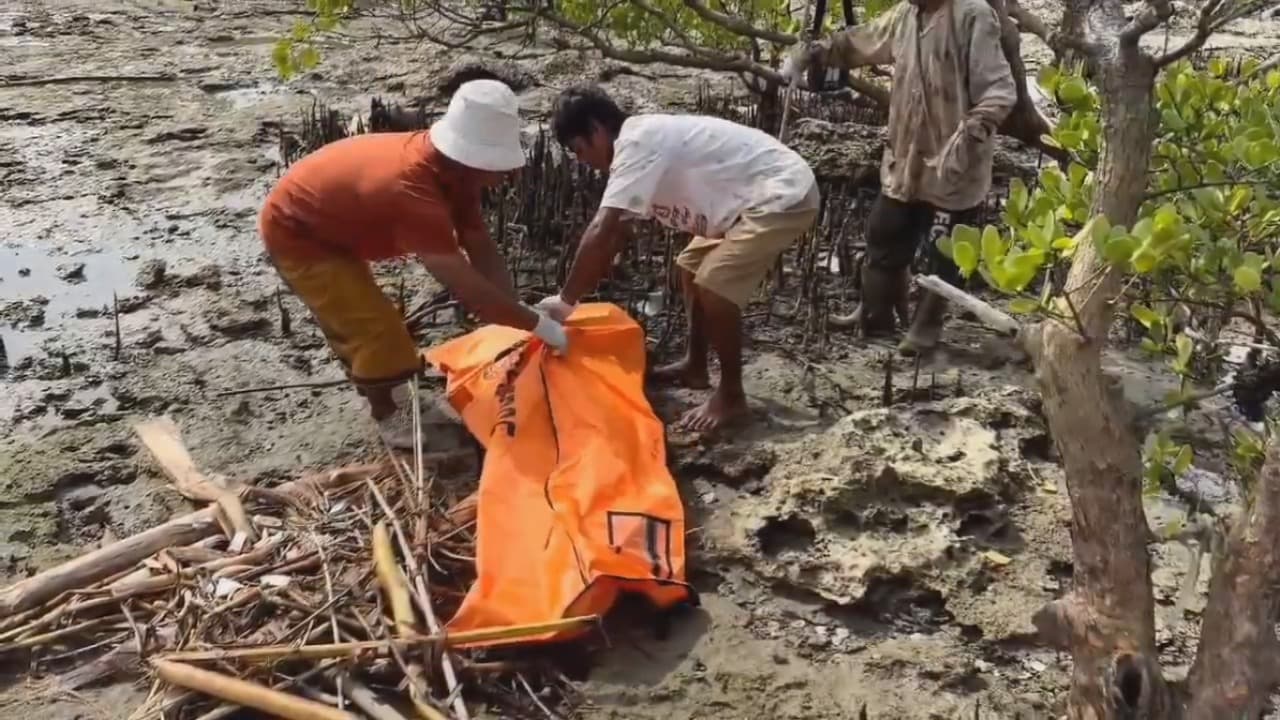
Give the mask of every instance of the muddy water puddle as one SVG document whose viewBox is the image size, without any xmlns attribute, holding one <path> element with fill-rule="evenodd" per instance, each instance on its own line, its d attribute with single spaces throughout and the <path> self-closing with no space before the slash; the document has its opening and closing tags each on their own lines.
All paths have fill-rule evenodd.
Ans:
<svg viewBox="0 0 1280 720">
<path fill-rule="evenodd" d="M 86 252 L 75 254 L 53 254 L 31 247 L 0 246 L 0 337 L 3 341 L 8 363 L 12 366 L 25 358 L 43 352 L 45 343 L 58 336 L 67 321 L 75 319 L 78 313 L 96 316 L 110 315 L 114 293 L 123 294 L 132 284 L 132 266 L 122 255 L 107 251 Z"/>
</svg>

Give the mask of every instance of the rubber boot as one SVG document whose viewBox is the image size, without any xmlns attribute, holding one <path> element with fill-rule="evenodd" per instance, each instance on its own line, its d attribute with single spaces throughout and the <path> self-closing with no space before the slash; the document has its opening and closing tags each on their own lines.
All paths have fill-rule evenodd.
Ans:
<svg viewBox="0 0 1280 720">
<path fill-rule="evenodd" d="M 929 353 L 936 347 L 940 339 L 947 302 L 942 296 L 926 291 L 922 295 L 918 304 L 915 316 L 907 335 L 898 346 L 899 353 L 905 356 L 912 356 Z"/>
<path fill-rule="evenodd" d="M 458 415 L 442 395 L 420 387 L 418 396 L 420 413 L 419 418 L 424 454 L 453 451 L 463 447 L 469 434 Z M 376 422 L 379 432 L 390 446 L 399 450 L 412 451 L 414 447 L 413 418 L 413 403 L 409 381 L 399 385 L 392 390 L 392 398 L 396 405 L 395 412 Z"/>
<path fill-rule="evenodd" d="M 897 291 L 897 295 L 894 302 L 894 308 L 895 314 L 901 327 L 909 327 L 911 320 L 909 294 L 911 283 L 911 277 L 910 268 L 908 267 L 901 270 L 901 276 L 898 280 Z"/>
<path fill-rule="evenodd" d="M 828 320 L 831 326 L 837 328 L 857 328 L 863 337 L 869 337 L 891 333 L 895 330 L 894 312 L 906 290 L 902 280 L 906 273 L 896 271 L 887 271 L 864 264 L 861 272 L 862 300 L 852 313 L 842 316 L 833 316 Z"/>
</svg>

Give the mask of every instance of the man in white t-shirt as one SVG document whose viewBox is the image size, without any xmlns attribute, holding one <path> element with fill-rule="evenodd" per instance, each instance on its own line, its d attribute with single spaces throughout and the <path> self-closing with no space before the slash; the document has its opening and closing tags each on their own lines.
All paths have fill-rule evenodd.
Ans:
<svg viewBox="0 0 1280 720">
<path fill-rule="evenodd" d="M 555 103 L 551 125 L 558 140 L 583 162 L 610 175 L 598 211 L 585 232 L 561 294 L 544 299 L 539 305 L 554 317 L 567 318 L 578 299 L 591 292 L 608 271 L 623 236 L 623 221 L 632 218 L 650 218 L 694 237 L 678 258 L 689 328 L 687 353 L 679 363 L 653 371 L 654 378 L 678 380 L 693 388 L 709 388 L 708 349 L 714 349 L 721 364 L 720 382 L 710 399 L 681 418 L 681 427 L 707 432 L 748 413 L 742 378 L 742 310 L 782 253 L 815 224 L 820 199 L 813 172 L 802 157 L 766 133 L 719 118 L 693 115 L 643 114 L 629 117 L 598 86 L 584 85 L 564 90 Z"/>
</svg>

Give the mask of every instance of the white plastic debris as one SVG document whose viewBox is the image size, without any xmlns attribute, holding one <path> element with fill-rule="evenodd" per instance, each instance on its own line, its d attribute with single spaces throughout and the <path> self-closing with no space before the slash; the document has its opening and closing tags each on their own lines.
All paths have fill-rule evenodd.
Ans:
<svg viewBox="0 0 1280 720">
<path fill-rule="evenodd" d="M 213 589 L 213 595 L 217 598 L 221 598 L 228 597 L 244 587 L 243 583 L 227 578 L 220 578 L 215 581 Z"/>
</svg>

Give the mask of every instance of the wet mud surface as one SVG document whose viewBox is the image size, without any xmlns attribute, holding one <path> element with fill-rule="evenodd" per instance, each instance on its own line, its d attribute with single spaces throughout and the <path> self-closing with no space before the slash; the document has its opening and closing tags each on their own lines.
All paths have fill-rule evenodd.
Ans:
<svg viewBox="0 0 1280 720">
<path fill-rule="evenodd" d="M 175 418 L 196 461 L 207 471 L 269 483 L 374 452 L 374 432 L 357 397 L 343 386 L 219 397 L 231 389 L 341 378 L 314 324 L 266 263 L 254 228 L 258 206 L 278 172 L 280 125 L 294 123 L 317 99 L 348 112 L 368 109 L 371 97 L 425 96 L 435 110 L 442 106 L 437 89 L 458 55 L 408 43 L 330 46 L 321 69 L 286 86 L 276 81 L 269 43 L 294 20 L 267 3 L 110 2 L 9 2 L 0 14 L 0 188 L 0 340 L 0 583 L 23 577 L 96 545 L 140 531 L 188 509 L 131 437 L 130 422 L 163 413 Z M 584 688 L 594 718 L 849 718 L 865 706 L 874 718 L 970 717 L 979 702 L 989 717 L 1050 717 L 1068 678 L 1067 660 L 1034 644 L 1030 613 L 1070 587 L 1067 500 L 1029 375 L 1014 350 L 962 318 L 949 326 L 949 348 L 919 368 L 897 361 L 894 406 L 883 408 L 884 358 L 893 345 L 833 335 L 812 352 L 798 350 L 800 330 L 781 323 L 756 328 L 746 371 L 757 422 L 714 443 L 672 434 L 671 459 L 689 515 L 692 576 L 704 605 L 675 619 L 665 641 L 644 632 L 606 652 Z M 0 699 L 5 716 L 37 706 L 48 718 L 123 717 L 146 691 L 123 683 L 60 696 L 14 674 Z M 533 122 L 559 87 L 597 75 L 573 53 L 534 49 L 515 65 L 528 80 L 520 101 Z M 699 76 L 686 70 L 650 67 L 606 84 L 638 110 L 689 107 Z M 1173 387 L 1165 373 L 1134 355 L 1118 353 L 1109 361 L 1130 401 L 1149 404 Z M 1161 609 L 1172 606 L 1186 556 L 1179 547 L 1155 549 Z M 413 303 L 440 290 L 414 266 L 390 264 L 379 273 L 389 284 L 403 276 Z M 660 390 L 652 398 L 660 415 L 675 419 L 700 393 Z M 1195 645 L 1167 622 L 1161 634 L 1174 662 Z M 460 330 L 441 325 L 427 339 L 441 341 Z"/>
</svg>

